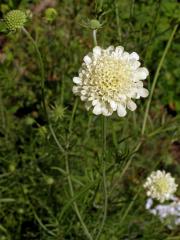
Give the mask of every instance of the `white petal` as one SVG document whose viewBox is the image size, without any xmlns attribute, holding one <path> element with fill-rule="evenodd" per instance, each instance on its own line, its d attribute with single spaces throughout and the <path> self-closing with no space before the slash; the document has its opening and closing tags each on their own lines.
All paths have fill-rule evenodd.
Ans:
<svg viewBox="0 0 180 240">
<path fill-rule="evenodd" d="M 104 114 L 102 115 L 107 116 L 111 116 L 113 112 L 114 111 L 106 111 L 102 113 Z"/>
<path fill-rule="evenodd" d="M 101 48 L 98 46 L 97 46 L 93 48 L 93 53 L 95 57 L 97 57 L 101 55 Z"/>
<path fill-rule="evenodd" d="M 153 203 L 153 202 L 152 198 L 148 198 L 145 206 L 146 209 L 150 209 L 152 207 Z"/>
<path fill-rule="evenodd" d="M 91 63 L 92 61 L 92 59 L 87 55 L 86 55 L 83 60 L 84 60 L 84 61 L 87 65 Z"/>
<path fill-rule="evenodd" d="M 108 106 L 104 105 L 103 105 L 101 109 L 102 109 L 102 114 L 105 116 L 110 116 L 112 114 L 112 110 L 110 113 Z"/>
<path fill-rule="evenodd" d="M 98 104 L 99 104 L 99 100 L 96 99 L 92 101 L 92 105 L 94 106 Z"/>
<path fill-rule="evenodd" d="M 121 46 L 117 46 L 119 47 L 116 47 L 115 52 L 118 53 L 119 56 L 121 56 L 124 50 L 125 49 Z"/>
<path fill-rule="evenodd" d="M 126 114 L 127 113 L 125 107 L 123 105 L 119 104 L 118 103 L 117 112 L 118 116 L 120 117 L 124 117 Z"/>
<path fill-rule="evenodd" d="M 127 92 L 127 96 L 130 98 L 137 98 L 137 89 L 136 88 L 132 88 L 129 92 L 128 94 Z"/>
<path fill-rule="evenodd" d="M 92 105 L 91 102 L 87 101 L 85 104 L 85 107 L 88 111 Z"/>
<path fill-rule="evenodd" d="M 102 109 L 100 104 L 98 104 L 94 107 L 93 112 L 95 115 L 98 115 L 102 113 Z"/>
<path fill-rule="evenodd" d="M 139 82 L 136 82 L 135 86 L 141 88 L 143 87 L 143 82 L 141 81 L 137 81 Z"/>
<path fill-rule="evenodd" d="M 122 55 L 123 60 L 129 60 L 129 58 L 130 54 L 128 52 L 124 52 Z"/>
<path fill-rule="evenodd" d="M 147 97 L 149 95 L 149 91 L 147 89 L 143 88 L 139 88 L 138 90 L 138 94 L 142 97 Z"/>
<path fill-rule="evenodd" d="M 81 90 L 81 95 L 86 95 L 87 93 L 87 91 L 85 90 Z"/>
<path fill-rule="evenodd" d="M 132 111 L 134 111 L 137 107 L 136 103 L 134 103 L 130 98 L 127 102 L 127 108 Z"/>
<path fill-rule="evenodd" d="M 106 52 L 111 53 L 113 52 L 114 48 L 114 46 L 109 46 L 106 50 Z"/>
<path fill-rule="evenodd" d="M 138 68 L 135 74 L 136 79 L 138 80 L 142 80 L 146 79 L 149 74 L 148 70 L 144 67 L 140 68 Z"/>
<path fill-rule="evenodd" d="M 132 58 L 129 62 L 132 70 L 135 70 L 139 68 L 141 64 L 140 62 L 133 59 Z"/>
<path fill-rule="evenodd" d="M 80 98 L 82 101 L 86 101 L 87 100 L 87 96 L 81 95 Z"/>
<path fill-rule="evenodd" d="M 104 116 L 108 116 L 112 115 L 113 111 L 113 110 L 109 108 L 109 106 L 104 105 L 102 108 L 102 113 Z"/>
<path fill-rule="evenodd" d="M 110 102 L 110 106 L 114 112 L 115 111 L 117 110 L 117 103 L 115 101 L 111 100 Z"/>
<path fill-rule="evenodd" d="M 80 92 L 79 86 L 73 86 L 72 90 L 74 94 L 76 94 Z"/>
<path fill-rule="evenodd" d="M 81 78 L 77 77 L 74 77 L 73 80 L 74 83 L 79 84 L 81 83 Z"/>
<path fill-rule="evenodd" d="M 136 52 L 132 52 L 129 57 L 131 58 L 129 59 L 134 59 L 138 61 L 139 60 L 139 56 Z"/>
<path fill-rule="evenodd" d="M 125 101 L 126 99 L 126 95 L 122 94 L 121 94 L 118 96 L 121 101 Z"/>
</svg>

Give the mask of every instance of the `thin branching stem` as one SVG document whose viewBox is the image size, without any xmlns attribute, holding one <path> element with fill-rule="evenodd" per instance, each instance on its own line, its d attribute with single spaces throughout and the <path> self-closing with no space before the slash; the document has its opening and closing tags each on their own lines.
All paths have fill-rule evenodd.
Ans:
<svg viewBox="0 0 180 240">
<path fill-rule="evenodd" d="M 152 99 L 152 98 L 154 91 L 159 75 L 161 69 L 163 65 L 164 60 L 171 45 L 175 34 L 178 27 L 178 25 L 177 23 L 174 27 L 174 28 L 170 36 L 160 61 L 155 74 L 152 85 L 149 98 L 147 104 L 144 117 L 142 128 L 141 135 L 144 135 L 146 127 L 147 120 L 148 116 L 151 103 Z"/>
<path fill-rule="evenodd" d="M 39 64 L 41 75 L 41 86 L 42 102 L 45 115 L 48 123 L 49 129 L 58 147 L 63 154 L 65 151 L 61 144 L 60 143 L 50 122 L 49 119 L 47 110 L 45 100 L 45 90 L 44 92 L 45 86 L 45 73 L 43 60 L 41 55 L 40 51 L 36 42 L 27 30 L 23 27 L 22 30 L 31 42 L 35 49 L 37 54 Z"/>
<path fill-rule="evenodd" d="M 82 217 L 77 204 L 75 199 L 73 202 L 74 211 L 75 211 L 78 218 L 84 231 L 84 233 L 89 240 L 93 240 L 93 239 Z M 71 177 L 70 173 L 69 162 L 68 154 L 66 153 L 65 159 L 66 169 L 67 176 L 70 192 L 71 197 L 74 198 L 74 191 Z"/>
<path fill-rule="evenodd" d="M 45 95 L 44 91 L 45 81 L 45 76 L 44 65 L 41 54 L 39 50 L 38 46 L 36 42 L 27 30 L 23 27 L 22 30 L 26 35 L 29 39 L 33 45 L 36 51 L 39 63 L 40 70 L 41 74 L 41 88 L 42 100 L 44 111 L 46 115 L 47 119 L 48 117 L 45 101 Z"/>
<path fill-rule="evenodd" d="M 78 206 L 76 202 L 76 200 L 74 200 L 73 203 L 74 210 L 80 222 L 86 236 L 89 240 L 93 240 L 93 239 L 83 219 L 79 210 Z M 67 150 L 65 156 L 66 173 L 67 175 L 68 182 L 71 198 L 74 198 L 74 190 L 71 177 L 69 164 L 68 148 Z M 69 126 L 69 132 L 68 141 L 72 131 L 74 118 L 78 103 L 78 100 L 76 99 L 74 104 L 70 121 Z M 69 146 L 69 143 L 68 145 L 67 149 Z"/>
<path fill-rule="evenodd" d="M 41 83 L 42 99 L 44 111 L 45 112 L 49 127 L 51 133 L 59 149 L 65 156 L 66 171 L 67 175 L 68 181 L 71 197 L 74 197 L 74 192 L 72 183 L 70 175 L 69 162 L 68 158 L 68 154 L 64 149 L 60 143 L 51 124 L 50 124 L 48 115 L 45 102 L 44 85 L 45 87 L 45 76 L 44 65 L 41 54 L 39 50 L 38 46 L 36 42 L 25 28 L 22 28 L 23 31 L 29 39 L 33 45 L 37 53 L 41 74 Z M 89 240 L 93 240 L 82 218 L 79 210 L 77 205 L 75 201 L 73 202 L 74 208 L 74 209 L 81 224 L 85 234 Z M 73 122 L 74 116 L 77 106 L 77 100 L 74 105 L 73 111 L 69 127 L 69 131 L 71 131 Z"/>
</svg>

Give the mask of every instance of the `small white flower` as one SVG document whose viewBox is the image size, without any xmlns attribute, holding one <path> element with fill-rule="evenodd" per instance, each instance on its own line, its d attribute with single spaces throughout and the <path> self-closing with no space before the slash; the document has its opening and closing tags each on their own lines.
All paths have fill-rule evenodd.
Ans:
<svg viewBox="0 0 180 240">
<path fill-rule="evenodd" d="M 161 203 L 172 198 L 173 193 L 175 192 L 177 188 L 177 184 L 176 184 L 174 179 L 171 175 L 170 173 L 166 173 L 165 171 L 161 171 L 159 170 L 155 172 L 152 172 L 150 176 L 147 179 L 144 185 L 144 188 L 147 189 L 147 196 L 159 200 Z"/>
<path fill-rule="evenodd" d="M 152 198 L 148 198 L 146 202 L 145 208 L 148 209 L 150 209 L 152 207 L 153 203 L 153 202 Z"/>
<path fill-rule="evenodd" d="M 84 57 L 82 67 L 79 71 L 79 76 L 73 78 L 73 82 L 76 84 L 73 88 L 73 94 L 80 96 L 81 100 L 85 102 L 86 109 L 88 110 L 93 106 L 93 113 L 96 115 L 102 114 L 105 116 L 110 116 L 115 111 L 117 111 L 118 116 L 123 117 L 127 114 L 126 109 L 127 108 L 133 112 L 136 108 L 136 104 L 130 99 L 138 99 L 141 97 L 148 97 L 148 90 L 143 87 L 143 81 L 149 74 L 147 69 L 143 67 L 140 67 L 139 57 L 137 53 L 134 52 L 130 54 L 127 52 L 125 52 L 123 47 L 119 46 L 115 48 L 111 46 L 106 49 L 103 49 L 97 46 L 92 50 L 94 51 Z"/>
<path fill-rule="evenodd" d="M 167 223 L 168 228 L 172 229 L 173 228 L 177 225 L 180 225 L 180 200 L 176 197 L 174 196 L 170 199 L 172 202 L 168 204 L 159 204 L 153 207 L 152 208 L 153 202 L 152 198 L 148 198 L 145 206 L 146 206 L 146 209 L 152 214 L 158 216 L 162 223 Z M 149 208 L 147 208 L 148 205 Z M 150 202 L 150 206 L 149 204 Z"/>
</svg>

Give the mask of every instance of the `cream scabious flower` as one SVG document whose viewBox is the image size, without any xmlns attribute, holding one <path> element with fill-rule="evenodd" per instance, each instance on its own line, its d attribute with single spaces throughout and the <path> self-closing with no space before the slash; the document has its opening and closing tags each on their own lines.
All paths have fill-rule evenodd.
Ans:
<svg viewBox="0 0 180 240">
<path fill-rule="evenodd" d="M 147 179 L 144 185 L 144 187 L 147 191 L 147 196 L 158 200 L 162 203 L 166 200 L 172 199 L 171 198 L 176 190 L 177 190 L 177 184 L 175 183 L 175 179 L 172 177 L 170 173 L 166 173 L 165 171 L 161 171 L 159 170 L 155 172 L 152 172 L 150 176 Z"/>
<path fill-rule="evenodd" d="M 139 57 L 137 53 L 133 52 L 130 54 L 125 51 L 123 47 L 119 46 L 115 48 L 111 46 L 106 49 L 103 49 L 97 46 L 92 50 L 94 51 L 84 57 L 82 67 L 79 71 L 79 76 L 73 78 L 73 82 L 76 84 L 73 88 L 73 92 L 75 95 L 79 95 L 82 101 L 85 101 L 85 106 L 88 111 L 93 106 L 93 113 L 96 115 L 102 114 L 105 116 L 110 116 L 116 110 L 119 117 L 123 117 L 127 114 L 126 109 L 127 108 L 132 111 L 136 110 L 136 105 L 131 99 L 138 99 L 141 97 L 148 97 L 148 89 L 143 88 L 143 84 L 142 80 L 146 79 L 149 73 L 147 69 L 143 67 L 140 67 Z"/>
</svg>

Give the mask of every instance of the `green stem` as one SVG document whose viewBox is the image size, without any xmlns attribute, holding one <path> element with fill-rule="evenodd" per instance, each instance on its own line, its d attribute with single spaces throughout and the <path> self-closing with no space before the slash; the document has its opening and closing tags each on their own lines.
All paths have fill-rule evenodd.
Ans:
<svg viewBox="0 0 180 240">
<path fill-rule="evenodd" d="M 96 238 L 96 240 L 98 240 L 103 230 L 105 223 L 107 215 L 108 199 L 107 185 L 106 178 L 106 163 L 105 165 L 106 157 L 106 135 L 107 126 L 106 117 L 102 116 L 102 151 L 102 170 L 103 182 L 104 198 L 104 209 L 102 221 L 97 235 Z"/>
<path fill-rule="evenodd" d="M 107 215 L 108 197 L 107 189 L 106 176 L 106 167 L 105 163 L 106 157 L 106 117 L 102 116 L 102 159 L 102 164 L 101 162 L 102 168 L 102 174 L 103 182 L 104 200 L 104 210 L 102 219 L 101 224 L 99 230 L 95 239 L 98 240 L 103 230 L 105 223 Z M 97 35 L 97 30 L 93 30 L 93 37 L 94 45 L 97 46 L 97 40 L 96 33 Z"/>
<path fill-rule="evenodd" d="M 116 1 L 115 3 L 115 7 L 116 19 L 117 29 L 119 41 L 121 43 L 122 42 L 122 38 L 121 29 L 119 15 L 118 3 Z"/>
<path fill-rule="evenodd" d="M 41 54 L 39 50 L 38 46 L 36 42 L 32 37 L 28 31 L 23 27 L 22 30 L 30 41 L 34 47 L 36 51 L 39 63 L 40 70 L 41 74 L 41 87 L 42 101 L 44 112 L 45 113 L 49 128 L 50 131 L 58 147 L 63 154 L 65 152 L 56 135 L 51 124 L 50 125 L 48 114 L 46 107 L 45 100 L 45 95 L 44 91 L 45 85 L 45 76 L 44 65 Z"/>
<path fill-rule="evenodd" d="M 92 119 L 93 121 L 93 116 L 91 115 L 89 115 L 88 120 L 88 124 L 85 136 L 86 136 L 84 140 L 84 146 L 86 144 L 90 136 L 91 129 Z"/>
<path fill-rule="evenodd" d="M 61 145 L 57 137 L 51 124 L 49 122 L 49 128 L 52 135 L 56 143 L 56 144 L 60 150 L 61 152 L 65 154 L 65 151 Z"/>
<path fill-rule="evenodd" d="M 96 37 L 97 33 L 97 29 L 96 29 L 94 30 L 93 31 L 93 41 L 95 46 L 99 45 L 97 43 L 97 35 Z"/>
<path fill-rule="evenodd" d="M 45 100 L 44 88 L 45 84 L 44 85 L 45 78 L 44 65 L 41 54 L 38 47 L 36 42 L 31 36 L 28 31 L 24 28 L 22 28 L 23 31 L 26 35 L 33 45 L 37 53 L 40 68 L 41 72 L 41 83 L 42 99 L 44 111 L 46 115 L 50 131 L 58 147 L 63 154 L 65 154 L 65 158 L 66 170 L 68 181 L 71 197 L 74 197 L 74 192 L 70 175 L 69 163 L 68 156 L 67 152 L 65 152 L 58 139 L 52 126 L 49 121 L 48 115 L 46 107 Z M 77 205 L 75 201 L 73 203 L 75 211 L 81 224 L 85 234 L 88 238 L 89 240 L 93 240 L 82 218 Z M 77 100 L 74 105 L 73 111 L 69 127 L 69 130 L 71 133 L 73 121 L 75 113 L 77 106 Z"/>
<path fill-rule="evenodd" d="M 123 223 L 129 212 L 132 208 L 140 192 L 142 188 L 143 187 L 140 187 L 137 192 L 128 206 L 125 211 L 120 221 L 119 225 L 121 226 Z"/>
<path fill-rule="evenodd" d="M 73 202 L 73 206 L 77 216 L 81 224 L 85 234 L 89 240 L 93 240 L 93 239 L 90 233 L 89 232 L 87 227 L 84 222 L 78 207 L 75 199 Z M 70 174 L 69 162 L 68 155 L 66 152 L 65 162 L 66 166 L 66 170 L 68 181 L 70 192 L 71 197 L 74 198 L 74 191 L 72 183 L 72 180 Z"/>
<path fill-rule="evenodd" d="M 168 51 L 170 47 L 174 36 L 178 27 L 178 25 L 177 23 L 174 27 L 174 28 L 170 36 L 164 51 L 159 63 L 158 67 L 155 74 L 152 85 L 149 98 L 147 104 L 144 117 L 142 128 L 141 135 L 144 135 L 145 130 L 148 116 L 151 103 L 152 99 L 152 98 L 157 81 L 161 69 L 165 58 Z"/>
<path fill-rule="evenodd" d="M 71 117 L 69 127 L 69 133 L 71 134 L 73 123 L 74 118 L 78 103 L 78 98 L 75 99 L 74 107 L 73 108 Z"/>
<path fill-rule="evenodd" d="M 0 89 L 0 108 L 2 123 L 2 127 L 4 131 L 6 131 L 6 121 L 5 118 L 4 108 L 2 95 L 1 88 Z M 7 140 L 7 136 L 6 132 L 5 133 L 6 140 Z"/>
<path fill-rule="evenodd" d="M 44 65 L 41 54 L 38 47 L 36 42 L 32 37 L 28 31 L 23 27 L 22 29 L 25 34 L 29 39 L 33 45 L 36 51 L 39 62 L 39 65 L 41 73 L 41 88 L 42 100 L 44 111 L 46 115 L 47 120 L 48 120 L 48 116 L 45 102 L 45 95 L 44 91 L 45 81 L 45 76 Z"/>
<path fill-rule="evenodd" d="M 93 239 L 85 223 L 84 222 L 80 212 L 78 206 L 76 202 L 76 200 L 73 201 L 73 206 L 76 214 L 81 224 L 85 234 L 89 240 L 93 240 Z M 71 177 L 70 172 L 69 162 L 68 153 L 68 149 L 67 149 L 65 157 L 66 172 L 67 174 L 68 183 L 70 191 L 70 194 L 73 199 L 74 197 L 74 191 Z M 73 125 L 73 122 L 74 118 L 78 103 L 78 100 L 76 99 L 73 107 L 72 114 L 69 125 L 69 131 L 68 138 L 69 140 L 69 136 L 70 137 Z M 68 145 L 67 148 L 69 147 Z"/>
</svg>

